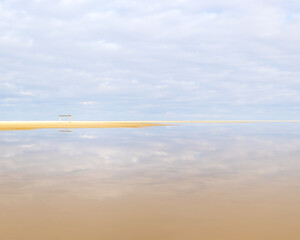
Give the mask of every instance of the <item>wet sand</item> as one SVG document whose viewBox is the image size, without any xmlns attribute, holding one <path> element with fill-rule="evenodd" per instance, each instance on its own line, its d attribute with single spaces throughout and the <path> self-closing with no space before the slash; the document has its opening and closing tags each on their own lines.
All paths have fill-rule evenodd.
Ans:
<svg viewBox="0 0 300 240">
<path fill-rule="evenodd" d="M 0 240 L 66 240 L 104 239 L 111 240 L 157 240 L 196 240 L 200 239 L 215 240 L 223 239 L 228 240 L 266 240 L 298 240 L 300 235 L 300 164 L 299 153 L 300 145 L 300 124 L 275 124 L 275 129 L 269 125 L 246 124 L 242 126 L 226 124 L 204 125 L 200 124 L 192 127 L 172 128 L 161 128 L 159 132 L 152 128 L 122 131 L 111 129 L 100 131 L 96 129 L 86 129 L 75 131 L 71 134 L 61 134 L 51 131 L 0 132 Z"/>
<path fill-rule="evenodd" d="M 70 121 L 72 122 L 64 121 L 0 121 L 0 131 L 19 130 L 47 129 L 54 128 L 61 129 L 84 128 L 138 128 L 156 126 L 162 126 L 178 124 L 189 123 L 235 123 L 293 123 L 300 122 L 299 120 L 242 120 L 235 120 L 213 121 L 208 120 L 206 121 Z"/>
<path fill-rule="evenodd" d="M 300 231 L 298 225 L 300 221 L 299 206 L 297 202 L 300 196 L 298 192 L 293 193 L 291 187 L 296 184 L 291 181 L 290 189 L 279 188 L 271 183 L 265 183 L 255 189 L 248 190 L 232 189 L 224 191 L 225 188 L 232 188 L 231 184 L 224 184 L 211 190 L 206 190 L 199 194 L 190 194 L 184 195 L 161 188 L 157 193 L 153 192 L 151 188 L 135 183 L 132 194 L 108 198 L 101 200 L 89 195 L 74 195 L 62 190 L 62 186 L 66 189 L 77 188 L 78 192 L 85 192 L 85 188 L 75 184 L 66 186 L 58 180 L 56 188 L 41 190 L 33 190 L 27 189 L 23 195 L 12 192 L 6 197 L 2 195 L 0 221 L 0 239 L 29 240 L 47 239 L 46 240 L 56 239 L 60 240 L 67 239 L 81 240 L 85 239 L 132 240 L 148 239 L 177 240 L 186 239 L 193 240 L 202 239 L 215 240 L 219 239 L 230 240 L 251 239 L 263 240 L 267 239 L 282 240 L 286 239 L 295 240 L 299 239 Z M 193 179 L 189 179 L 185 184 L 194 185 Z M 103 190 L 99 183 L 99 193 Z"/>
</svg>

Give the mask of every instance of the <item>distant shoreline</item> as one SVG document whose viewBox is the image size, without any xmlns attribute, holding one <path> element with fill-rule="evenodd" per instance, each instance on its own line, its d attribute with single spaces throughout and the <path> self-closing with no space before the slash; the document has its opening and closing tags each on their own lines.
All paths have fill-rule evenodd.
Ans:
<svg viewBox="0 0 300 240">
<path fill-rule="evenodd" d="M 165 126 L 183 123 L 300 123 L 300 120 L 204 120 L 200 121 L 70 121 L 72 122 L 66 121 L 0 121 L 0 131 L 19 130 L 47 129 L 54 128 L 58 129 L 62 129 L 83 128 L 138 128 L 156 126 Z"/>
</svg>

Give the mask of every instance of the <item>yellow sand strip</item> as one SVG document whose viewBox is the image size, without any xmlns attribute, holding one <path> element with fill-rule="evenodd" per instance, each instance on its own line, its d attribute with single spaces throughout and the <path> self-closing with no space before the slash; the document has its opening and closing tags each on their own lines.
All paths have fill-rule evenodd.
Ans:
<svg viewBox="0 0 300 240">
<path fill-rule="evenodd" d="M 203 121 L 74 121 L 70 122 L 66 121 L 0 121 L 0 131 L 11 130 L 24 130 L 41 129 L 56 128 L 60 129 L 83 128 L 137 128 L 155 126 L 164 126 L 173 124 L 184 123 L 300 123 L 300 120 L 236 120 L 214 121 L 205 120 Z"/>
</svg>

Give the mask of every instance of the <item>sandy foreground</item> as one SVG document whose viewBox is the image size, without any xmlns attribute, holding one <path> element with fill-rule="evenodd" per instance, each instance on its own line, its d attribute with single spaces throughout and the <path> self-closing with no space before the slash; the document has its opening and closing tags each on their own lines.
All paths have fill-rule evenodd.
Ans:
<svg viewBox="0 0 300 240">
<path fill-rule="evenodd" d="M 300 120 L 238 120 L 234 120 L 214 121 L 207 120 L 203 121 L 70 121 L 72 122 L 66 121 L 0 121 L 0 131 L 15 130 L 22 130 L 45 129 L 55 128 L 60 129 L 85 128 L 137 128 L 155 126 L 162 126 L 178 124 L 189 123 L 242 123 L 293 123 L 300 122 Z"/>
</svg>

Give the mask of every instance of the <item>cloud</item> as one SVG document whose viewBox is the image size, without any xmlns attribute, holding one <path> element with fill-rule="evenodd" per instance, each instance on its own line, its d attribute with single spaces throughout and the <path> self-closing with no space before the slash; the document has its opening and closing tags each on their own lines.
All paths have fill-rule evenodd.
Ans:
<svg viewBox="0 0 300 240">
<path fill-rule="evenodd" d="M 155 187 L 180 194 L 184 193 L 180 187 L 184 184 L 191 189 L 190 194 L 200 193 L 204 190 L 212 190 L 221 185 L 223 189 L 231 189 L 236 187 L 243 189 L 270 182 L 284 180 L 277 186 L 288 186 L 293 181 L 293 176 L 298 176 L 300 165 L 299 158 L 300 140 L 286 133 L 295 129 L 295 125 L 281 125 L 280 129 L 276 124 L 260 126 L 249 124 L 245 126 L 221 125 L 202 125 L 191 127 L 185 126 L 183 131 L 178 126 L 172 129 L 161 128 L 157 130 L 149 129 L 124 131 L 109 129 L 103 130 L 72 130 L 72 137 L 68 136 L 56 138 L 48 137 L 53 135 L 45 132 L 17 133 L 11 136 L 4 132 L 0 132 L 0 149 L 1 169 L 6 174 L 2 174 L 1 189 L 14 183 L 12 190 L 22 193 L 28 187 L 35 190 L 39 189 L 39 181 L 49 180 L 49 191 L 53 187 L 67 189 L 75 194 L 84 194 L 91 189 L 101 195 L 106 194 L 107 189 L 114 188 L 122 192 L 123 186 L 131 186 L 152 189 L 156 192 Z M 63 184 L 75 182 L 82 186 L 82 192 Z M 276 129 L 276 134 L 270 134 L 274 129 Z M 292 183 L 298 184 L 298 180 Z M 92 187 L 86 189 L 86 185 Z"/>
<path fill-rule="evenodd" d="M 98 137 L 94 135 L 93 135 L 81 135 L 80 138 L 87 139 L 94 139 Z"/>
<path fill-rule="evenodd" d="M 81 105 L 95 105 L 96 103 L 97 102 L 89 101 L 83 101 L 85 102 L 80 102 Z"/>
<path fill-rule="evenodd" d="M 30 96 L 34 95 L 33 92 L 29 91 L 22 91 L 21 90 L 20 95 L 26 96 Z"/>
<path fill-rule="evenodd" d="M 78 109 L 86 118 L 93 119 L 103 116 L 101 111 L 105 111 L 107 118 L 122 119 L 133 119 L 142 118 L 161 119 L 165 117 L 198 118 L 200 113 L 207 118 L 281 118 L 283 109 L 288 116 L 300 117 L 294 111 L 294 106 L 299 105 L 300 74 L 298 68 L 299 57 L 300 23 L 299 4 L 295 1 L 241 1 L 231 0 L 195 1 L 191 0 L 179 1 L 109 1 L 25 1 L 2 2 L 0 6 L 0 97 L 19 97 L 25 100 L 18 102 L 14 111 L 5 115 L 9 118 L 18 112 L 42 106 L 41 114 L 47 119 L 57 110 L 57 106 L 74 111 L 79 102 L 101 102 L 102 109 L 91 109 Z"/>
</svg>

